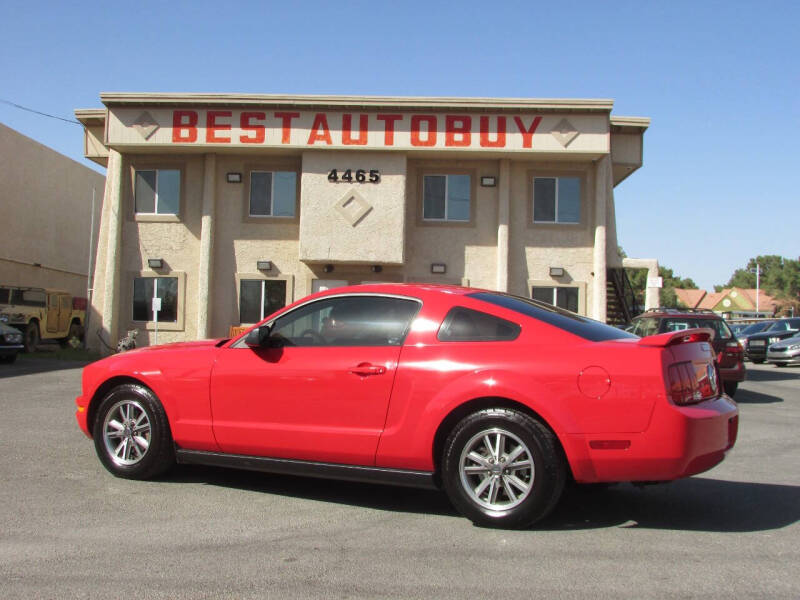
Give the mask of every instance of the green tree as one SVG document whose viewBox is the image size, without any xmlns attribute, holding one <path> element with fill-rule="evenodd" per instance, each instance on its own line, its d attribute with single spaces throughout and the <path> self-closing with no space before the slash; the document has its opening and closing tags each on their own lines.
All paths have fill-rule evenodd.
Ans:
<svg viewBox="0 0 800 600">
<path fill-rule="evenodd" d="M 761 255 L 750 259 L 744 268 L 736 269 L 725 287 L 738 287 L 748 289 L 756 289 L 756 264 L 760 270 L 760 278 L 759 287 L 767 293 L 779 300 L 780 308 L 795 306 L 795 312 L 800 302 L 800 260 L 795 260 L 775 255 Z M 715 289 L 720 288 L 723 286 L 715 286 Z"/>
</svg>

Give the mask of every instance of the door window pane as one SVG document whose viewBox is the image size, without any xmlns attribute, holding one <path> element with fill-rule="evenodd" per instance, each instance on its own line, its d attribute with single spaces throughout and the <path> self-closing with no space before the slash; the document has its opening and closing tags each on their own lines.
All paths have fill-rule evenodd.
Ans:
<svg viewBox="0 0 800 600">
<path fill-rule="evenodd" d="M 159 322 L 177 322 L 178 292 L 178 277 L 144 277 L 133 279 L 133 300 L 132 309 L 134 321 L 154 321 L 152 306 L 153 297 L 161 298 L 161 309 L 158 315 Z"/>
<path fill-rule="evenodd" d="M 556 287 L 556 305 L 561 308 L 577 313 L 578 311 L 578 288 L 570 287 Z"/>
<path fill-rule="evenodd" d="M 553 295 L 553 287 L 532 287 L 532 298 L 536 300 L 550 304 L 553 304 L 554 300 Z"/>
<path fill-rule="evenodd" d="M 285 306 L 286 294 L 286 280 L 240 280 L 240 302 L 239 311 L 241 323 L 255 323 L 259 321 Z"/>
<path fill-rule="evenodd" d="M 133 321 L 152 321 L 152 302 L 154 286 L 154 278 L 135 278 L 133 288 Z"/>
<path fill-rule="evenodd" d="M 268 172 L 252 172 L 250 182 L 250 215 L 257 216 L 269 216 L 272 212 L 272 173 Z"/>
<path fill-rule="evenodd" d="M 447 220 L 465 221 L 469 221 L 470 217 L 470 175 L 449 175 L 447 178 L 447 194 L 448 198 L 447 215 Z"/>
<path fill-rule="evenodd" d="M 424 176 L 424 196 L 423 219 L 445 219 L 445 202 L 446 180 L 445 176 Z"/>
<path fill-rule="evenodd" d="M 151 214 L 155 213 L 156 171 L 152 170 L 146 171 L 137 171 L 135 177 L 135 212 L 140 213 Z"/>
<path fill-rule="evenodd" d="M 563 177 L 558 179 L 558 222 L 563 223 L 580 223 L 580 178 Z"/>
</svg>

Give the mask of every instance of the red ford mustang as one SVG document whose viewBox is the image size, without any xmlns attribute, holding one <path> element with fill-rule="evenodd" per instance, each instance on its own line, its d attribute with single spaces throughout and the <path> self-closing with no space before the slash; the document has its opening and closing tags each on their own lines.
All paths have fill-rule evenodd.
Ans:
<svg viewBox="0 0 800 600">
<path fill-rule="evenodd" d="M 736 440 L 739 410 L 722 391 L 707 328 L 640 338 L 598 322 L 536 301 L 494 292 L 447 286 L 382 284 L 340 288 L 307 297 L 274 314 L 238 339 L 180 343 L 125 352 L 89 365 L 84 369 L 82 395 L 76 399 L 78 425 L 94 442 L 101 462 L 116 476 L 137 479 L 154 477 L 178 462 L 413 486 L 443 487 L 454 505 L 477 524 L 525 528 L 549 513 L 557 503 L 566 482 L 665 481 L 700 473 L 719 463 Z"/>
</svg>

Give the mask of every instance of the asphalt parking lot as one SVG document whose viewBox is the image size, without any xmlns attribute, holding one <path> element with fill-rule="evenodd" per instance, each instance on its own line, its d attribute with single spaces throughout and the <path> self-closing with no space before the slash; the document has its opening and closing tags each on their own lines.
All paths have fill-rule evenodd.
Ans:
<svg viewBox="0 0 800 600">
<path fill-rule="evenodd" d="M 625 484 L 602 491 L 568 493 L 554 514 L 533 531 L 502 531 L 477 528 L 454 512 L 443 493 L 203 468 L 179 468 L 155 482 L 118 480 L 105 471 L 74 420 L 74 398 L 81 388 L 79 364 L 36 359 L 22 359 L 0 369 L 0 595 L 4 598 L 455 598 L 473 597 L 540 598 L 799 598 L 800 590 L 800 369 L 748 364 L 749 378 L 739 389 L 741 424 L 737 445 L 722 465 L 695 478 L 642 489 Z"/>
</svg>

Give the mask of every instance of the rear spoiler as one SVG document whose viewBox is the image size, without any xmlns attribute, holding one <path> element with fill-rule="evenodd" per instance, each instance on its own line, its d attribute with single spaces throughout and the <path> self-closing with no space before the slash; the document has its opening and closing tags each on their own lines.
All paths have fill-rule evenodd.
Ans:
<svg viewBox="0 0 800 600">
<path fill-rule="evenodd" d="M 710 342 L 715 337 L 715 332 L 709 328 L 693 328 L 684 330 L 654 335 L 642 338 L 638 341 L 638 345 L 653 347 L 667 347 L 683 343 L 698 342 Z"/>
</svg>

